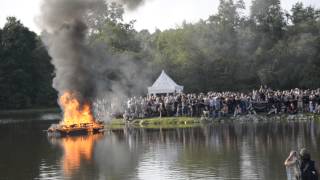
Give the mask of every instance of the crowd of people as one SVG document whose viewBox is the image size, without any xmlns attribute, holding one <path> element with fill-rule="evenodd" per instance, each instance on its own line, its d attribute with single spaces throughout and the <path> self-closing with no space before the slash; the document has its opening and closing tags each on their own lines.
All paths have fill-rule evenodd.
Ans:
<svg viewBox="0 0 320 180">
<path fill-rule="evenodd" d="M 282 91 L 278 90 L 273 90 L 262 85 L 259 89 L 247 93 L 235 92 L 212 92 L 195 94 L 191 93 L 186 94 L 182 93 L 176 94 L 150 95 L 143 97 L 132 97 L 126 102 L 124 114 L 123 115 L 125 119 L 134 118 L 138 118 L 172 116 L 181 116 L 198 117 L 203 116 L 211 118 L 218 118 L 224 116 L 236 116 L 246 114 L 266 113 L 267 115 L 276 114 L 292 114 L 309 112 L 307 113 L 320 113 L 320 89 L 310 90 L 295 89 Z"/>
</svg>

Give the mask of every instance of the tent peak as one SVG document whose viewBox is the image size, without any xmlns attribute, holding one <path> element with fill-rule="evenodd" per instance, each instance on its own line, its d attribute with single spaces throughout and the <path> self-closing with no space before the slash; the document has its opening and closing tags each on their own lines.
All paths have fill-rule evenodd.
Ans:
<svg viewBox="0 0 320 180">
<path fill-rule="evenodd" d="M 182 92 L 184 87 L 177 84 L 166 74 L 164 70 L 163 69 L 160 75 L 157 79 L 153 84 L 152 86 L 148 88 L 148 92 L 149 94 L 166 93 Z"/>
</svg>

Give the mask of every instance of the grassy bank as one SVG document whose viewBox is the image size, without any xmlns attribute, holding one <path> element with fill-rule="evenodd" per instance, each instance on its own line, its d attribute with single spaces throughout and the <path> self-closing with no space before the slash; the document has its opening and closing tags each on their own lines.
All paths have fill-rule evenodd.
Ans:
<svg viewBox="0 0 320 180">
<path fill-rule="evenodd" d="M 199 126 L 202 122 L 217 123 L 223 121 L 264 121 L 287 120 L 304 120 L 313 119 L 320 122 L 320 115 L 308 114 L 307 112 L 306 114 L 290 115 L 286 115 L 268 116 L 265 114 L 254 116 L 246 116 L 246 115 L 235 117 L 225 117 L 213 119 L 202 119 L 198 117 L 193 118 L 191 117 L 164 117 L 160 118 L 158 117 L 141 119 L 137 119 L 130 122 L 127 122 L 122 119 L 114 119 L 109 123 L 105 124 L 108 129 L 117 129 L 125 127 L 123 126 L 128 126 L 140 128 L 182 128 Z"/>
<path fill-rule="evenodd" d="M 129 125 L 134 127 L 147 128 L 180 128 L 193 127 L 199 125 L 201 121 L 200 118 L 182 117 L 166 117 L 158 118 L 160 117 L 157 117 L 153 118 L 137 119 L 130 122 L 127 122 L 122 119 L 114 119 L 109 123 L 106 126 L 111 129 L 115 129 L 124 127 L 125 125 Z"/>
</svg>

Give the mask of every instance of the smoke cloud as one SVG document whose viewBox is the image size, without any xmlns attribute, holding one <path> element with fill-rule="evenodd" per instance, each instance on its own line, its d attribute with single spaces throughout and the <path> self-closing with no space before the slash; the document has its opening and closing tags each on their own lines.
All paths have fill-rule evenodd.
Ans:
<svg viewBox="0 0 320 180">
<path fill-rule="evenodd" d="M 42 39 L 45 44 L 52 59 L 52 63 L 55 68 L 55 77 L 53 81 L 53 86 L 59 93 L 59 97 L 66 91 L 76 92 L 77 98 L 82 102 L 88 101 L 92 102 L 102 97 L 106 98 L 111 101 L 115 97 L 125 98 L 130 93 L 134 94 L 141 92 L 146 88 L 147 84 L 145 73 L 141 73 L 140 64 L 130 60 L 130 56 L 123 54 L 115 56 L 108 53 L 108 48 L 106 44 L 101 44 L 93 46 L 88 44 L 88 26 L 86 22 L 86 16 L 88 12 L 98 9 L 101 4 L 105 2 L 104 0 L 44 0 L 42 4 L 41 13 L 38 19 L 39 25 L 43 31 Z M 125 4 L 130 8 L 135 8 L 143 3 L 141 0 L 118 0 Z M 117 78 L 113 78 L 116 73 Z"/>
<path fill-rule="evenodd" d="M 46 0 L 42 6 L 42 13 L 40 17 L 40 24 L 44 32 L 43 38 L 42 38 L 47 46 L 49 53 L 52 58 L 52 63 L 55 68 L 55 77 L 53 81 L 53 87 L 58 91 L 60 95 L 66 91 L 72 91 L 77 93 L 79 100 L 83 100 L 87 97 L 92 97 L 95 92 L 92 71 L 89 64 L 94 64 L 94 60 L 91 49 L 87 45 L 86 41 L 87 27 L 84 20 L 85 14 L 88 10 L 98 5 L 98 1 L 94 0 Z"/>
<path fill-rule="evenodd" d="M 124 4 L 130 9 L 134 9 L 138 7 L 144 3 L 146 1 L 144 0 L 119 0 L 120 3 Z"/>
</svg>

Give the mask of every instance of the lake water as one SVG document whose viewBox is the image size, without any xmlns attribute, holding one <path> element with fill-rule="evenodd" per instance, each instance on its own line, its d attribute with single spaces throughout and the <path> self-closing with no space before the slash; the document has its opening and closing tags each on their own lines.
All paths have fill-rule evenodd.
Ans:
<svg viewBox="0 0 320 180">
<path fill-rule="evenodd" d="M 107 132 L 103 135 L 61 138 L 49 138 L 44 130 L 57 121 L 53 119 L 57 116 L 50 114 L 44 116 L 32 118 L 0 118 L 0 179 L 97 179 L 101 180 L 108 179 L 173 179 L 273 179 L 286 179 L 285 169 L 283 163 L 291 149 L 299 149 L 306 146 L 311 152 L 312 158 L 320 163 L 320 153 L 317 153 L 320 148 L 320 124 L 315 121 L 302 121 L 298 122 L 282 121 L 253 123 L 227 122 L 205 126 L 181 129 L 160 129 L 156 130 L 140 129 L 128 129 L 111 132 Z"/>
</svg>

